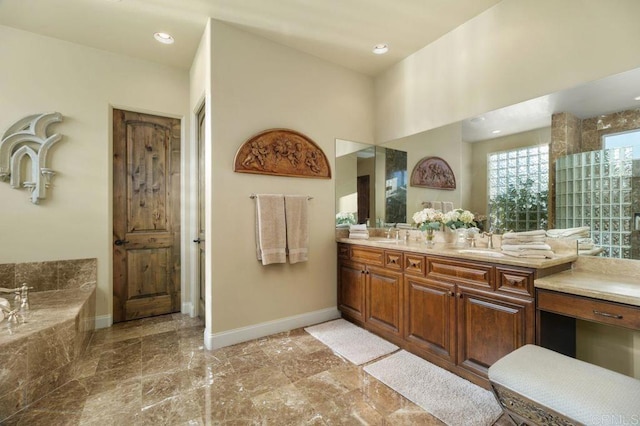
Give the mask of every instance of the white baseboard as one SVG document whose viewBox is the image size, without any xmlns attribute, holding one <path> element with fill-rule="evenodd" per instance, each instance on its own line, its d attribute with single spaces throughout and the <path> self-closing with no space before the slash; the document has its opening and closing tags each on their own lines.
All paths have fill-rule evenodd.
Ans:
<svg viewBox="0 0 640 426">
<path fill-rule="evenodd" d="M 111 315 L 103 315 L 101 316 L 96 316 L 95 319 L 95 329 L 107 328 L 112 326 L 113 324 L 113 320 Z"/>
<path fill-rule="evenodd" d="M 212 350 L 274 334 L 335 319 L 340 317 L 340 312 L 334 307 L 271 321 L 212 334 L 211 335 L 206 328 L 204 332 L 204 340 L 206 348 Z"/>
<path fill-rule="evenodd" d="M 194 305 L 190 302 L 183 302 L 181 308 L 181 313 L 189 315 L 191 317 L 195 317 L 196 315 L 194 308 Z"/>
</svg>

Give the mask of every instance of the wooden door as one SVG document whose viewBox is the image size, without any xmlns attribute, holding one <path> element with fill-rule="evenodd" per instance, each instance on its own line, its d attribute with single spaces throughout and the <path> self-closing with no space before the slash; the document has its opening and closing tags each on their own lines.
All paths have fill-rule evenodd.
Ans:
<svg viewBox="0 0 640 426">
<path fill-rule="evenodd" d="M 516 349 L 528 343 L 534 343 L 534 308 L 533 299 L 521 299 L 513 297 L 502 296 L 486 291 L 459 286 L 457 291 L 458 301 L 458 365 L 474 373 L 486 378 L 488 368 L 499 359 Z"/>
<path fill-rule="evenodd" d="M 338 278 L 338 308 L 346 315 L 359 322 L 364 323 L 364 275 L 365 268 L 363 264 L 346 261 L 342 261 L 339 265 Z"/>
<path fill-rule="evenodd" d="M 206 250 L 205 241 L 205 144 L 205 107 L 204 105 L 198 113 L 198 139 L 197 150 L 198 166 L 197 170 L 198 178 L 198 203 L 197 201 L 198 210 L 197 214 L 198 218 L 198 234 L 194 242 L 198 244 L 198 259 L 197 259 L 199 291 L 198 304 L 198 316 L 204 320 L 206 305 L 206 293 L 205 254 Z"/>
<path fill-rule="evenodd" d="M 366 220 L 370 218 L 370 175 L 365 175 L 363 176 L 357 176 L 357 209 L 358 223 L 361 224 L 366 223 Z"/>
<path fill-rule="evenodd" d="M 113 295 L 113 315 L 116 322 L 180 311 L 180 121 L 181 120 L 113 109 L 113 139 L 114 149 L 113 172 L 113 266 L 114 270 Z"/>
<path fill-rule="evenodd" d="M 365 273 L 366 279 L 366 288 L 365 293 L 367 298 L 365 303 L 366 315 L 365 321 L 368 327 L 374 327 L 382 333 L 388 332 L 400 338 L 401 334 L 402 308 L 402 273 L 387 270 L 383 268 L 367 266 Z"/>
<path fill-rule="evenodd" d="M 416 348 L 438 356 L 452 363 L 456 363 L 456 314 L 455 284 L 436 281 L 418 277 L 412 277 L 407 275 L 404 279 L 405 303 L 405 339 L 413 344 Z"/>
</svg>

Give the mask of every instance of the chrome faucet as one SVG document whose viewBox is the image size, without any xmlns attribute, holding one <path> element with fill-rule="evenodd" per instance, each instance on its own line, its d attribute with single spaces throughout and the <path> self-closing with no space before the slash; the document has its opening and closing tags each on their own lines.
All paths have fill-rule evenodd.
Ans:
<svg viewBox="0 0 640 426">
<path fill-rule="evenodd" d="M 483 232 L 482 236 L 486 236 L 489 238 L 488 247 L 489 249 L 493 249 L 494 248 L 492 236 L 493 238 L 493 232 Z"/>
<path fill-rule="evenodd" d="M 394 229 L 393 225 L 392 227 L 389 228 L 386 234 L 386 238 L 390 239 L 391 238 L 391 234 Z M 396 228 L 396 240 L 398 237 L 398 231 Z"/>
</svg>

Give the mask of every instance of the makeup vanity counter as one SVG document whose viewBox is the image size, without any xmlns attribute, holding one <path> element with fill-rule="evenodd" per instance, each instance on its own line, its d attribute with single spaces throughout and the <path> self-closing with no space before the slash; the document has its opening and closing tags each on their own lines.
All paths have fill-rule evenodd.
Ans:
<svg viewBox="0 0 640 426">
<path fill-rule="evenodd" d="M 338 307 L 343 317 L 379 335 L 405 349 L 482 386 L 488 387 L 487 370 L 497 360 L 521 346 L 535 342 L 535 280 L 570 268 L 577 257 L 574 253 L 559 254 L 552 259 L 527 259 L 508 256 L 495 249 L 479 248 L 462 248 L 444 243 L 436 243 L 434 247 L 428 247 L 422 242 L 373 238 L 361 240 L 338 237 Z"/>
<path fill-rule="evenodd" d="M 582 320 L 636 330 L 640 329 L 640 262 L 631 260 L 620 259 L 579 257 L 570 270 L 535 279 L 536 299 L 537 344 L 567 355 L 576 357 L 576 320 Z"/>
</svg>

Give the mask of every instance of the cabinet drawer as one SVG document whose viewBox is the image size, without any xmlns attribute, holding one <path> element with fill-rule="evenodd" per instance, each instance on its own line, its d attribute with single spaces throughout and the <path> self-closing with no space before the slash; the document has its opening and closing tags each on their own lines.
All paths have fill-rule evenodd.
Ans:
<svg viewBox="0 0 640 426">
<path fill-rule="evenodd" d="M 371 248 L 360 246 L 351 246 L 350 256 L 351 260 L 363 262 L 367 264 L 384 266 L 384 259 L 383 250 L 379 249 Z"/>
<path fill-rule="evenodd" d="M 345 244 L 338 244 L 338 258 L 341 259 L 349 259 L 349 246 Z"/>
<path fill-rule="evenodd" d="M 538 290 L 537 305 L 538 310 L 546 311 L 581 319 L 630 328 L 640 330 L 640 307 L 610 302 L 579 296 L 542 290 Z"/>
<path fill-rule="evenodd" d="M 533 297 L 534 295 L 534 277 L 533 272 L 528 271 L 515 270 L 497 267 L 496 270 L 496 284 L 497 290 L 515 294 L 527 295 Z"/>
<path fill-rule="evenodd" d="M 426 261 L 425 256 L 414 254 L 405 253 L 404 260 L 404 271 L 408 274 L 424 276 L 426 268 Z"/>
<path fill-rule="evenodd" d="M 391 251 L 385 250 L 384 255 L 385 268 L 401 271 L 402 270 L 403 260 L 403 253 L 399 251 Z"/>
<path fill-rule="evenodd" d="M 437 258 L 428 258 L 427 265 L 426 276 L 435 279 L 446 279 L 478 286 L 485 288 L 489 288 L 493 289 L 493 266 L 466 262 L 455 261 Z"/>
</svg>

